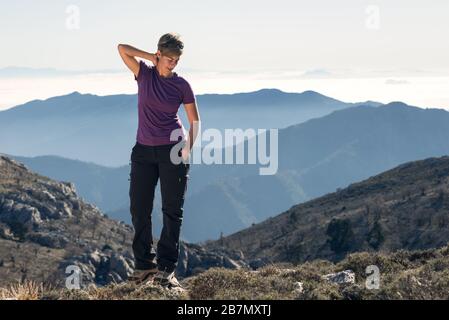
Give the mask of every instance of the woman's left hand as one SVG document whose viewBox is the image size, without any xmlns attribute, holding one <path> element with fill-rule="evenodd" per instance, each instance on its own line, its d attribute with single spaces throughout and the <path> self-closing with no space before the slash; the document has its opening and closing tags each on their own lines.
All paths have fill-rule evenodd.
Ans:
<svg viewBox="0 0 449 320">
<path fill-rule="evenodd" d="M 186 147 L 185 147 L 181 149 L 181 152 L 182 160 L 184 163 L 188 163 L 190 155 L 190 150 Z"/>
</svg>

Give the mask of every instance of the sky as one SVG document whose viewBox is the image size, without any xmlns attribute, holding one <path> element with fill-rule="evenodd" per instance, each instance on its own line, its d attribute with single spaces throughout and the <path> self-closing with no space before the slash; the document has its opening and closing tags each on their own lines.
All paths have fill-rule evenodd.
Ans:
<svg viewBox="0 0 449 320">
<path fill-rule="evenodd" d="M 184 53 L 175 71 L 189 81 L 196 94 L 245 92 L 266 88 L 277 88 L 290 92 L 313 90 L 347 102 L 373 100 L 385 103 L 400 100 L 413 105 L 432 106 L 449 109 L 449 41 L 445 40 L 449 30 L 449 0 L 358 0 L 324 1 L 281 0 L 273 1 L 259 0 L 131 1 L 79 1 L 22 0 L 10 1 L 0 0 L 0 37 L 2 44 L 0 64 L 0 110 L 34 99 L 42 99 L 75 91 L 102 95 L 120 93 L 136 93 L 136 85 L 117 53 L 117 44 L 124 43 L 155 53 L 159 36 L 167 32 L 178 32 L 185 43 Z M 49 68 L 61 71 L 59 75 L 49 75 L 38 70 L 32 76 L 16 73 L 7 67 L 43 69 Z"/>
</svg>

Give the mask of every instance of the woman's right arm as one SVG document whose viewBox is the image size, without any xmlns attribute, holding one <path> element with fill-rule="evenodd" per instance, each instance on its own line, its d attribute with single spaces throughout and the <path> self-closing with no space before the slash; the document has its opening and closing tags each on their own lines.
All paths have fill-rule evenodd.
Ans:
<svg viewBox="0 0 449 320">
<path fill-rule="evenodd" d="M 139 63 L 135 57 L 139 57 L 151 61 L 155 66 L 157 63 L 156 55 L 154 54 L 143 51 L 129 45 L 123 44 L 118 44 L 118 50 L 120 55 L 122 59 L 127 66 L 134 74 L 137 78 L 139 71 L 140 67 Z"/>
</svg>

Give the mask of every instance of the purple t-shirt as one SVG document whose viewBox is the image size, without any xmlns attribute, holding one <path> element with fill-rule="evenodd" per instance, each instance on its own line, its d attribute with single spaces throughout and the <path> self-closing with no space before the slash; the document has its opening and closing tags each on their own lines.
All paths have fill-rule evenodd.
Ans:
<svg viewBox="0 0 449 320">
<path fill-rule="evenodd" d="M 185 141 L 186 137 L 185 130 L 178 115 L 178 111 L 181 103 L 188 104 L 196 101 L 195 96 L 189 83 L 175 72 L 168 78 L 161 77 L 155 66 L 149 66 L 144 61 L 140 61 L 140 67 L 138 75 L 135 79 L 138 84 L 138 128 L 136 140 L 141 144 L 153 146 L 168 144 L 175 144 L 180 141 Z M 176 135 L 177 140 L 171 141 L 170 136 L 173 130 L 179 130 Z"/>
</svg>

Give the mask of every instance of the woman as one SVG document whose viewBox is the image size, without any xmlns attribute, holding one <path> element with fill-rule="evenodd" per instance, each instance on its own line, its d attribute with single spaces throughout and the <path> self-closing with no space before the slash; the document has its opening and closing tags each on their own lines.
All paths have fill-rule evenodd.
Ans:
<svg viewBox="0 0 449 320">
<path fill-rule="evenodd" d="M 199 119 L 195 96 L 189 83 L 173 71 L 180 59 L 184 45 L 177 33 L 166 33 L 159 39 L 157 52 L 153 54 L 140 50 L 128 45 L 119 44 L 118 49 L 121 57 L 126 65 L 133 73 L 138 85 L 138 127 L 136 141 L 131 154 L 130 189 L 129 189 L 131 217 L 135 232 L 133 243 L 133 248 L 135 263 L 135 271 L 130 280 L 139 283 L 153 280 L 169 287 L 180 287 L 174 273 L 177 264 L 179 253 L 179 238 L 183 215 L 183 207 L 190 164 L 187 162 L 196 137 Z M 151 215 L 155 190 L 159 178 L 160 181 L 163 217 L 163 229 L 155 252 L 153 245 Z M 184 105 L 190 126 L 189 135 L 185 136 L 183 126 L 177 113 L 182 102 Z M 151 61 L 154 66 L 148 65 L 143 61 L 139 61 L 135 58 L 141 58 Z"/>
</svg>

